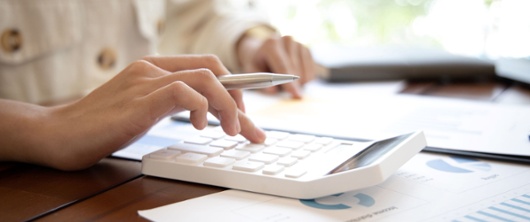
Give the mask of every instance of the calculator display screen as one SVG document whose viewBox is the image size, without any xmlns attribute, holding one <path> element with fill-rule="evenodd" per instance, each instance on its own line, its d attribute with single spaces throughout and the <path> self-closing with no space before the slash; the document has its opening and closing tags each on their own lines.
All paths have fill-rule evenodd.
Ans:
<svg viewBox="0 0 530 222">
<path fill-rule="evenodd" d="M 362 151 L 353 156 L 331 171 L 327 174 L 332 174 L 341 172 L 346 171 L 368 165 L 372 163 L 389 151 L 398 146 L 409 137 L 413 134 L 407 134 L 398 136 L 391 138 L 378 141 L 374 142 Z"/>
</svg>

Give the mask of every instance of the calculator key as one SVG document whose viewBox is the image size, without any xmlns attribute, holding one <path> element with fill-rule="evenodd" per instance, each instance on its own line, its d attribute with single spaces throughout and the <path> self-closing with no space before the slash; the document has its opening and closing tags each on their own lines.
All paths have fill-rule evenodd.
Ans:
<svg viewBox="0 0 530 222">
<path fill-rule="evenodd" d="M 221 154 L 222 157 L 226 157 L 231 158 L 238 160 L 239 160 L 243 159 L 247 157 L 252 153 L 248 151 L 244 151 L 231 149 L 232 150 L 228 150 L 222 153 Z"/>
<path fill-rule="evenodd" d="M 265 148 L 265 145 L 261 144 L 255 144 L 249 143 L 251 144 L 245 144 L 239 147 L 236 147 L 237 150 L 249 151 L 250 152 L 255 153 L 260 151 Z"/>
<path fill-rule="evenodd" d="M 288 167 L 293 165 L 297 163 L 298 162 L 298 158 L 290 157 L 286 157 L 279 159 L 277 162 L 277 164 Z"/>
<path fill-rule="evenodd" d="M 180 155 L 175 158 L 175 161 L 182 163 L 192 164 L 196 164 L 201 163 L 208 158 L 208 156 L 203 154 L 191 153 L 185 153 L 181 155 Z"/>
<path fill-rule="evenodd" d="M 218 147 L 225 149 L 230 149 L 235 147 L 239 143 L 236 141 L 232 141 L 222 139 L 218 140 L 215 140 L 208 145 Z"/>
<path fill-rule="evenodd" d="M 239 134 L 235 136 L 228 136 L 228 135 L 224 138 L 231 141 L 241 142 L 239 143 L 244 142 L 248 141 L 248 140 Z"/>
<path fill-rule="evenodd" d="M 191 144 L 185 143 L 180 143 L 169 146 L 168 149 L 177 150 L 184 152 L 191 152 L 208 155 L 209 156 L 215 156 L 220 154 L 223 150 L 222 148 L 212 147 L 204 145 Z"/>
<path fill-rule="evenodd" d="M 293 178 L 298 178 L 302 176 L 307 172 L 306 169 L 302 168 L 295 168 L 297 167 L 289 169 L 288 169 L 285 174 L 286 177 Z"/>
<path fill-rule="evenodd" d="M 286 132 L 274 131 L 268 131 L 266 132 L 267 138 L 272 138 L 276 139 L 281 140 L 285 139 L 290 136 L 290 134 Z"/>
<path fill-rule="evenodd" d="M 276 155 L 280 156 L 284 156 L 292 152 L 292 150 L 288 148 L 278 147 L 269 147 L 265 149 L 264 148 L 263 153 Z"/>
<path fill-rule="evenodd" d="M 310 143 L 312 144 L 308 144 L 303 147 L 303 149 L 308 151 L 315 152 L 321 149 L 323 146 L 322 144 L 314 143 Z"/>
<path fill-rule="evenodd" d="M 276 146 L 289 148 L 293 149 L 297 149 L 302 147 L 305 143 L 297 141 L 281 141 L 277 143 Z"/>
<path fill-rule="evenodd" d="M 305 143 L 308 143 L 313 141 L 317 138 L 315 136 L 311 135 L 298 134 L 294 134 L 289 137 L 289 140 L 293 141 L 297 141 Z"/>
<path fill-rule="evenodd" d="M 269 164 L 279 159 L 279 157 L 275 155 L 260 153 L 259 154 L 255 154 L 250 156 L 249 159 L 251 161 L 263 162 L 264 163 Z"/>
<path fill-rule="evenodd" d="M 237 162 L 233 165 L 232 169 L 242 171 L 250 172 L 254 172 L 262 168 L 265 164 L 260 162 L 244 161 L 239 161 L 241 162 Z"/>
<path fill-rule="evenodd" d="M 279 141 L 278 139 L 270 138 L 266 138 L 266 139 L 263 144 L 267 146 L 269 146 L 273 145 Z"/>
<path fill-rule="evenodd" d="M 328 137 L 320 137 L 316 139 L 315 142 L 316 143 L 326 145 L 332 142 L 335 139 Z"/>
<path fill-rule="evenodd" d="M 299 159 L 303 159 L 307 157 L 311 154 L 311 152 L 306 150 L 300 150 L 293 152 L 291 155 L 291 156 Z"/>
<path fill-rule="evenodd" d="M 184 140 L 185 143 L 196 144 L 204 145 L 209 143 L 213 140 L 211 138 L 201 137 L 191 137 L 193 138 L 188 138 Z"/>
<path fill-rule="evenodd" d="M 235 159 L 222 157 L 215 157 L 213 158 L 207 159 L 204 163 L 205 166 L 218 167 L 225 167 L 230 165 L 234 163 L 235 161 Z"/>
<path fill-rule="evenodd" d="M 167 160 L 171 159 L 180 154 L 182 152 L 175 150 L 162 149 L 150 154 L 149 155 L 150 158 L 158 159 L 162 159 Z"/>
<path fill-rule="evenodd" d="M 284 170 L 285 167 L 284 167 L 280 165 L 268 165 L 262 170 L 263 174 L 272 175 L 278 174 L 279 173 Z"/>
</svg>

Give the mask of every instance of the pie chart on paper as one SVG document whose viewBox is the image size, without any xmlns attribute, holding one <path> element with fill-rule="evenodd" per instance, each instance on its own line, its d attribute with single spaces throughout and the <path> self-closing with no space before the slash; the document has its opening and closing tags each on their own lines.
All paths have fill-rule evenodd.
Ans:
<svg viewBox="0 0 530 222">
<path fill-rule="evenodd" d="M 482 162 L 479 160 L 471 158 L 465 158 L 461 157 L 451 156 L 452 157 L 441 159 L 436 159 L 428 161 L 427 165 L 432 168 L 440 171 L 454 173 L 464 173 L 481 172 L 485 172 L 491 170 L 491 166 L 487 163 Z"/>
</svg>

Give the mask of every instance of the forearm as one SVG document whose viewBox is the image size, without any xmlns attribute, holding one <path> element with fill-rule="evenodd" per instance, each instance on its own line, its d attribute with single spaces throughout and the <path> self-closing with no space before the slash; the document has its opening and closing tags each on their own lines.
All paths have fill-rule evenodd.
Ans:
<svg viewBox="0 0 530 222">
<path fill-rule="evenodd" d="M 40 155 L 48 155 L 42 149 L 37 149 L 46 145 L 42 140 L 46 131 L 46 121 L 49 117 L 50 110 L 51 108 L 20 102 L 0 99 L 0 161 L 10 161 L 27 162 L 41 164 L 45 164 L 33 157 Z"/>
<path fill-rule="evenodd" d="M 89 130 L 84 130 L 85 124 L 76 122 L 75 113 L 73 116 L 67 105 L 48 107 L 14 101 L 0 99 L 0 161 L 8 161 L 21 162 L 46 166 L 63 170 L 76 170 L 85 168 L 90 166 L 97 162 L 110 152 L 103 149 L 90 149 L 96 144 L 83 138 L 89 137 L 91 135 L 83 135 L 83 131 L 89 133 Z"/>
</svg>

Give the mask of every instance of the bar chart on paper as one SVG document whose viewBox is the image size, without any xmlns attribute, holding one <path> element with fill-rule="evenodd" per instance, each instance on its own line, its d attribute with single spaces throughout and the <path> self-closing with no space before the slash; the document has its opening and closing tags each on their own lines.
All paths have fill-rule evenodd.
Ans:
<svg viewBox="0 0 530 222">
<path fill-rule="evenodd" d="M 519 190 L 518 190 L 494 197 L 485 200 L 465 208 L 460 209 L 449 213 L 439 218 L 444 221 L 475 221 L 473 222 L 482 221 L 530 221 L 530 186 L 527 186 Z"/>
<path fill-rule="evenodd" d="M 428 203 L 415 209 L 414 211 L 426 212 L 424 217 L 418 217 L 410 212 L 404 212 L 392 218 L 398 217 L 404 220 L 417 221 L 451 221 L 455 222 L 506 221 L 530 221 L 530 168 L 521 165 L 456 156 L 432 155 L 422 155 L 417 156 L 397 173 L 391 182 L 383 185 L 386 189 L 395 189 L 417 198 L 424 200 Z"/>
</svg>

